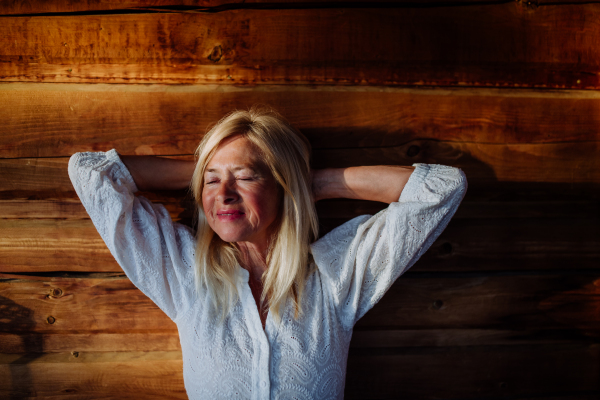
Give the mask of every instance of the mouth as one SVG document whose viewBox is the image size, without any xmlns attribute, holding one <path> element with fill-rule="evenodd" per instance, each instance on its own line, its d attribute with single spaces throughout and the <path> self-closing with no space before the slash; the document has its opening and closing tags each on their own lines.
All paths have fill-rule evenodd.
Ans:
<svg viewBox="0 0 600 400">
<path fill-rule="evenodd" d="M 244 213 L 240 211 L 236 210 L 231 210 L 227 211 L 221 211 L 217 212 L 217 215 L 222 216 L 241 215 L 245 214 Z"/>
<path fill-rule="evenodd" d="M 239 210 L 219 210 L 216 217 L 219 220 L 223 222 L 233 222 L 238 220 L 242 218 L 245 214 L 245 213 Z"/>
</svg>

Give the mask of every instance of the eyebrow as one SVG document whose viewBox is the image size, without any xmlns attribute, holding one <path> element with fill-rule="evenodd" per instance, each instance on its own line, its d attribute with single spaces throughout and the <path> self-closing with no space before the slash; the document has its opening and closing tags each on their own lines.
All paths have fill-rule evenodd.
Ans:
<svg viewBox="0 0 600 400">
<path fill-rule="evenodd" d="M 240 170 L 247 169 L 248 169 L 254 173 L 258 173 L 259 171 L 258 169 L 252 166 L 237 166 L 232 169 L 233 172 L 236 172 Z M 212 168 L 205 170 L 205 172 L 219 172 L 218 169 Z"/>
</svg>

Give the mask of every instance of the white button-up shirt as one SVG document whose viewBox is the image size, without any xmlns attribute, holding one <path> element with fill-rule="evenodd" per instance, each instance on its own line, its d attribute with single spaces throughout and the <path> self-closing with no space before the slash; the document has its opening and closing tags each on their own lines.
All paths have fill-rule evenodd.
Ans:
<svg viewBox="0 0 600 400">
<path fill-rule="evenodd" d="M 194 286 L 194 255 L 196 241 L 192 229 L 172 221 L 165 207 L 134 195 L 137 189 L 132 177 L 115 150 L 104 153 L 76 153 L 69 161 L 69 174 L 77 193 L 104 241 L 131 281 L 177 324 L 182 348 L 184 384 L 190 399 L 343 399 L 347 357 L 353 326 L 370 309 L 375 305 L 398 277 L 415 263 L 444 230 L 465 195 L 467 184 L 465 175 L 460 169 L 434 164 L 417 164 L 398 200 L 374 216 L 360 216 L 349 221 L 310 245 L 316 267 L 307 280 L 301 305 L 302 315 L 294 319 L 294 307 L 288 303 L 283 309 L 281 321 L 277 323 L 269 313 L 264 330 L 248 283 L 249 272 L 238 266 L 237 288 L 239 299 L 223 323 L 219 324 L 207 293 Z"/>
</svg>

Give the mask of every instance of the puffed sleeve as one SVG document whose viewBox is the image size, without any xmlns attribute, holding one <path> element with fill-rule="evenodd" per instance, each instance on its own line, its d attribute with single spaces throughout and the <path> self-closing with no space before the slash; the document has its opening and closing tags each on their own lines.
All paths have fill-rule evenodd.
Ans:
<svg viewBox="0 0 600 400">
<path fill-rule="evenodd" d="M 173 222 L 164 206 L 152 203 L 144 197 L 133 195 L 137 190 L 134 180 L 114 149 L 107 152 L 87 153 L 76 153 L 70 159 L 68 168 L 69 176 L 80 199 L 97 230 L 118 263 L 132 282 L 174 321 L 189 308 L 194 298 L 193 259 L 193 233 L 188 227 Z"/>
<path fill-rule="evenodd" d="M 369 310 L 377 303 L 398 277 L 414 264 L 426 251 L 445 229 L 465 195 L 467 188 L 466 176 L 461 169 L 441 165 L 417 163 L 397 202 L 391 203 L 387 208 L 373 216 L 366 215 L 355 218 L 338 227 L 311 245 L 311 250 L 323 283 L 343 324 L 350 329 Z"/>
</svg>

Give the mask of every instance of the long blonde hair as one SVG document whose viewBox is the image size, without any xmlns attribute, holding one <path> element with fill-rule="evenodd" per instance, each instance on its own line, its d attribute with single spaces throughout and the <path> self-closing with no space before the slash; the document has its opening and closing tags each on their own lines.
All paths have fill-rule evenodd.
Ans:
<svg viewBox="0 0 600 400">
<path fill-rule="evenodd" d="M 196 151 L 197 162 L 191 184 L 198 211 L 195 281 L 197 288 L 208 290 L 216 311 L 220 309 L 222 319 L 231 310 L 238 298 L 235 280 L 237 266 L 240 253 L 235 243 L 228 243 L 221 240 L 210 227 L 202 207 L 202 192 L 204 184 L 204 172 L 220 143 L 227 138 L 238 135 L 244 136 L 260 149 L 263 160 L 282 190 L 283 198 L 279 212 L 279 227 L 270 244 L 267 257 L 267 271 L 263 276 L 263 292 L 261 298 L 261 305 L 267 300 L 272 315 L 279 321 L 281 308 L 290 299 L 295 309 L 295 318 L 302 312 L 300 307 L 302 294 L 309 273 L 310 253 L 309 244 L 318 237 L 318 221 L 311 190 L 310 153 L 310 144 L 304 136 L 280 115 L 271 109 L 253 107 L 247 111 L 234 111 L 224 117 L 205 135 Z"/>
</svg>

